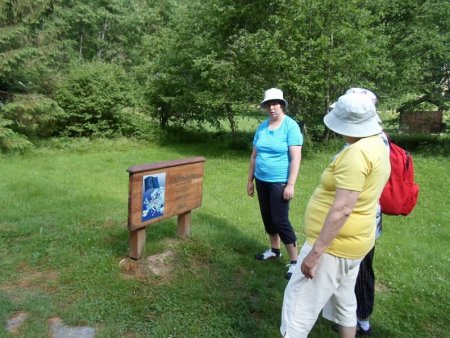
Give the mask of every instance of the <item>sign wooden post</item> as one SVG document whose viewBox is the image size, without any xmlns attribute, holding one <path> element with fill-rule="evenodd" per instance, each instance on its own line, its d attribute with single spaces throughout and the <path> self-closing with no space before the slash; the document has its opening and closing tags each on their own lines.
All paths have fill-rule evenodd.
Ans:
<svg viewBox="0 0 450 338">
<path fill-rule="evenodd" d="M 202 203 L 202 195 L 205 157 L 195 157 L 186 159 L 139 165 L 128 168 L 129 176 L 129 186 L 128 221 L 130 252 L 130 257 L 134 259 L 141 259 L 146 241 L 146 226 L 172 216 L 178 215 L 177 235 L 181 237 L 189 236 L 191 222 L 191 210 L 200 207 Z"/>
</svg>

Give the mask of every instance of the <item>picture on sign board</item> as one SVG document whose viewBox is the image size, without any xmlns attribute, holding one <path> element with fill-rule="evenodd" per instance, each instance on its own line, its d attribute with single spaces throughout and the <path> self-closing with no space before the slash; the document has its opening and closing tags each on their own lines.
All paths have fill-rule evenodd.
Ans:
<svg viewBox="0 0 450 338">
<path fill-rule="evenodd" d="M 166 176 L 165 172 L 160 174 L 155 174 L 143 176 L 142 213 L 142 222 L 164 215 L 165 195 L 165 182 Z"/>
</svg>

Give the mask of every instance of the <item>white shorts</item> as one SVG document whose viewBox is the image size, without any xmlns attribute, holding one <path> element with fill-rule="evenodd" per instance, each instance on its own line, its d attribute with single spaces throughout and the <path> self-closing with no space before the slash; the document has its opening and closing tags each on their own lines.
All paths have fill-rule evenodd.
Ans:
<svg viewBox="0 0 450 338">
<path fill-rule="evenodd" d="M 325 253 L 320 258 L 316 272 L 316 277 L 312 279 L 307 279 L 300 270 L 301 263 L 312 248 L 311 244 L 305 243 L 300 251 L 296 266 L 284 294 L 280 332 L 284 338 L 301 338 L 306 337 L 314 325 L 321 310 L 323 309 L 323 317 L 340 325 L 348 327 L 356 326 L 356 298 L 354 289 L 361 259 L 356 260 L 341 258 Z"/>
</svg>

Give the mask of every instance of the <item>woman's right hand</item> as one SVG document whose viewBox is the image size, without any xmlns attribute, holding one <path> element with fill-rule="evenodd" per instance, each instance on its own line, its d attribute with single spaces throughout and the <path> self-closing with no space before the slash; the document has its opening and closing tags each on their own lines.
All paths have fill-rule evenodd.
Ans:
<svg viewBox="0 0 450 338">
<path fill-rule="evenodd" d="M 251 197 L 255 196 L 254 195 L 254 185 L 253 181 L 249 181 L 247 184 L 247 194 Z"/>
</svg>

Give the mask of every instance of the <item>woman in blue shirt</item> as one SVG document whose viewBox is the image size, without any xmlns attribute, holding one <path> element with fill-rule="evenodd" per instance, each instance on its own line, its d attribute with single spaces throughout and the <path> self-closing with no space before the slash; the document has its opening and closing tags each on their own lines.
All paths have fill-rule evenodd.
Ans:
<svg viewBox="0 0 450 338">
<path fill-rule="evenodd" d="M 275 87 L 265 91 L 264 99 L 259 106 L 267 110 L 269 117 L 258 126 L 253 141 L 253 150 L 251 156 L 247 187 L 248 196 L 254 197 L 255 183 L 257 192 L 261 214 L 265 229 L 269 237 L 270 248 L 263 253 L 255 255 L 258 260 L 267 260 L 281 257 L 280 246 L 282 242 L 285 246 L 291 261 L 287 266 L 286 279 L 290 279 L 293 268 L 297 262 L 296 236 L 289 219 L 289 202 L 294 197 L 295 185 L 298 174 L 301 158 L 301 150 L 303 142 L 303 137 L 297 122 L 285 114 L 284 109 L 289 105 L 283 97 L 283 92 Z"/>
</svg>

